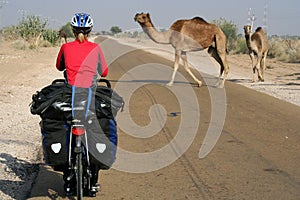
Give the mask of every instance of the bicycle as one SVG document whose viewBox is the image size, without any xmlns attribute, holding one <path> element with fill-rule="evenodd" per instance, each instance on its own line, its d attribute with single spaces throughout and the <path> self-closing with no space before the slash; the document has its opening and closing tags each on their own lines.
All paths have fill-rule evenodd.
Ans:
<svg viewBox="0 0 300 200">
<path fill-rule="evenodd" d="M 73 88 L 66 84 L 63 79 L 57 79 L 41 90 L 32 95 L 32 102 L 30 105 L 30 112 L 35 115 L 40 115 L 41 118 L 40 125 L 42 136 L 43 151 L 46 164 L 53 167 L 55 171 L 64 172 L 63 178 L 65 182 L 64 186 L 66 195 L 71 196 L 78 195 L 78 199 L 82 199 L 82 196 L 96 196 L 96 192 L 100 189 L 97 182 L 99 170 L 109 170 L 116 158 L 116 150 L 118 138 L 117 133 L 117 125 L 115 119 L 116 114 L 120 109 L 123 110 L 124 104 L 123 98 L 112 89 L 109 81 L 105 79 L 96 80 L 98 84 L 95 92 L 95 96 L 91 98 L 91 93 L 84 88 L 83 90 L 76 88 L 76 100 L 73 89 Z M 105 83 L 104 87 L 99 83 Z M 70 183 L 74 184 L 69 187 Z"/>
<path fill-rule="evenodd" d="M 68 165 L 67 167 L 70 172 L 69 176 L 65 179 L 70 182 L 75 176 L 76 184 L 76 194 L 78 200 L 82 199 L 86 195 L 91 197 L 95 197 L 98 191 L 99 187 L 97 184 L 96 186 L 91 184 L 92 175 L 90 167 L 91 165 L 90 163 L 89 152 L 87 136 L 87 132 L 84 124 L 81 120 L 75 119 L 70 120 L 72 121 L 68 121 L 69 126 L 70 126 L 68 154 Z M 56 103 L 55 106 L 64 112 L 68 112 L 72 110 L 71 105 L 64 103 Z M 69 187 L 66 191 L 66 196 L 74 196 L 74 188 Z M 72 109 L 79 110 L 83 110 L 83 107 L 76 107 Z M 85 145 L 84 146 L 83 141 L 85 141 Z"/>
</svg>

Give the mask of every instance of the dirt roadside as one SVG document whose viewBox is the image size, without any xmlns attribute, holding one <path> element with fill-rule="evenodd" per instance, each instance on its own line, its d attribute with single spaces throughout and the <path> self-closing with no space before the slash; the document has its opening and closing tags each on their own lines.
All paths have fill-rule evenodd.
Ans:
<svg viewBox="0 0 300 200">
<path fill-rule="evenodd" d="M 54 78 L 61 78 L 60 72 L 56 71 L 54 67 L 55 60 L 59 47 L 49 48 L 42 48 L 38 50 L 17 50 L 10 44 L 1 42 L 0 47 L 0 65 L 1 69 L 0 90 L 0 99 L 1 111 L 0 124 L 1 128 L 0 139 L 0 186 L 0 199 L 25 199 L 30 189 L 32 182 L 37 171 L 40 160 L 35 159 L 40 157 L 40 134 L 38 134 L 38 126 L 39 118 L 30 114 L 29 109 L 29 104 L 31 100 L 31 95 L 36 91 L 49 84 Z M 230 81 L 245 85 L 253 89 L 264 92 L 298 105 L 300 100 L 300 64 L 287 64 L 270 60 L 268 66 L 266 73 L 266 82 L 253 84 L 251 80 L 250 58 L 246 55 L 239 56 L 229 56 L 229 60 L 231 69 Z M 135 41 L 139 45 L 144 45 L 144 41 Z"/>
<path fill-rule="evenodd" d="M 0 199 L 25 199 L 30 191 L 32 183 L 35 179 L 36 173 L 39 169 L 39 165 L 41 156 L 40 148 L 41 144 L 41 136 L 38 130 L 39 117 L 31 115 L 29 108 L 31 97 L 36 91 L 50 83 L 53 79 L 62 76 L 54 68 L 55 57 L 59 47 L 51 48 L 42 48 L 38 50 L 18 50 L 14 48 L 12 43 L 8 43 L 0 42 L 0 61 L 1 73 L 0 86 L 0 104 L 1 108 L 0 115 L 0 127 L 1 125 L 0 139 Z"/>
</svg>

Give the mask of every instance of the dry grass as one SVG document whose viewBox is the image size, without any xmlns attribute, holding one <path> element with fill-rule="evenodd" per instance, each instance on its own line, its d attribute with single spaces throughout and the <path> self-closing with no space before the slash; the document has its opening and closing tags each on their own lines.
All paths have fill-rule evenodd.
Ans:
<svg viewBox="0 0 300 200">
<path fill-rule="evenodd" d="M 271 38 L 269 41 L 270 49 L 268 55 L 269 57 L 274 58 L 277 60 L 290 63 L 300 63 L 300 40 L 298 39 L 291 39 L 275 38 Z"/>
</svg>

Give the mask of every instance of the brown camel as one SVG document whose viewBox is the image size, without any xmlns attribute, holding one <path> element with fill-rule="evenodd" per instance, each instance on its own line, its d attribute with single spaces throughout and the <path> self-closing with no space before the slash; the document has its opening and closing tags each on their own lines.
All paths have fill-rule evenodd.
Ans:
<svg viewBox="0 0 300 200">
<path fill-rule="evenodd" d="M 67 35 L 65 31 L 61 29 L 62 30 L 59 30 L 58 34 L 59 38 L 57 39 L 61 42 L 59 43 L 62 43 L 62 39 L 64 39 L 65 43 L 67 43 Z"/>
<path fill-rule="evenodd" d="M 174 82 L 175 75 L 178 69 L 179 65 L 180 57 L 183 61 L 185 69 L 189 74 L 197 83 L 199 87 L 203 84 L 201 81 L 197 79 L 190 69 L 188 65 L 187 57 L 186 53 L 192 51 L 198 51 L 203 50 L 208 48 L 208 52 L 214 57 L 221 67 L 220 72 L 219 81 L 217 85 L 219 87 L 223 87 L 227 76 L 229 71 L 229 68 L 226 56 L 226 37 L 220 28 L 213 24 L 209 24 L 203 19 L 199 17 L 196 17 L 192 19 L 187 19 L 177 20 L 167 31 L 163 32 L 158 32 L 152 23 L 150 18 L 150 14 L 141 13 L 137 13 L 134 18 L 141 26 L 146 34 L 155 42 L 161 44 L 171 44 L 175 49 L 175 56 L 174 69 L 171 80 L 167 85 L 172 86 Z M 224 71 L 223 81 L 221 81 L 221 77 Z"/>
<path fill-rule="evenodd" d="M 254 33 L 252 35 L 251 30 L 252 27 L 249 25 L 245 25 L 244 28 L 245 35 L 247 46 L 249 50 L 249 55 L 251 59 L 252 63 L 253 75 L 253 82 L 256 82 L 255 73 L 256 70 L 258 73 L 258 79 L 263 82 L 264 80 L 264 73 L 266 66 L 265 61 L 266 63 L 266 58 L 268 51 L 268 40 L 266 35 L 261 27 L 258 27 Z"/>
</svg>

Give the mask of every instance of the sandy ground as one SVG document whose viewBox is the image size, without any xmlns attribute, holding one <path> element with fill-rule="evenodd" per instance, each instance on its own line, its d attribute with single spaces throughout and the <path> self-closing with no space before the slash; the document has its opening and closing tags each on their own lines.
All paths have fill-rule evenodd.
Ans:
<svg viewBox="0 0 300 200">
<path fill-rule="evenodd" d="M 56 72 L 54 68 L 55 57 L 59 47 L 51 48 L 44 48 L 37 50 L 18 50 L 14 48 L 12 44 L 0 42 L 0 66 L 1 70 L 0 89 L 0 125 L 1 129 L 0 136 L 0 199 L 25 199 L 29 192 L 39 166 L 41 155 L 40 149 L 41 143 L 41 135 L 38 130 L 39 117 L 30 114 L 30 110 L 31 96 L 38 90 L 52 82 L 54 77 L 60 77 L 59 72 Z"/>
<path fill-rule="evenodd" d="M 39 118 L 30 114 L 29 107 L 32 94 L 49 84 L 55 78 L 60 78 L 61 74 L 54 68 L 55 60 L 59 47 L 47 48 L 43 48 L 36 50 L 16 50 L 11 43 L 0 42 L 0 66 L 1 70 L 0 89 L 0 101 L 1 111 L 0 124 L 1 128 L 0 137 L 0 199 L 25 199 L 29 192 L 36 173 L 38 169 L 38 165 L 41 161 L 41 152 L 39 151 L 41 143 L 41 138 L 40 134 L 32 134 L 38 132 L 38 126 Z M 267 64 L 268 68 L 265 77 L 266 81 L 263 83 L 251 83 L 252 78 L 250 58 L 246 55 L 230 55 L 228 58 L 230 66 L 230 70 L 229 81 L 244 85 L 255 90 L 263 92 L 300 106 L 300 64 L 288 64 L 268 59 Z M 156 53 L 168 58 L 173 59 L 173 49 L 167 45 L 158 45 L 149 40 L 121 39 L 121 42 L 137 46 L 151 52 Z M 197 58 L 206 59 L 208 64 L 213 62 L 203 51 L 189 55 L 189 60 L 194 67 L 202 69 L 206 73 L 218 75 L 218 66 L 210 67 L 206 67 L 205 64 L 197 62 Z"/>
</svg>

